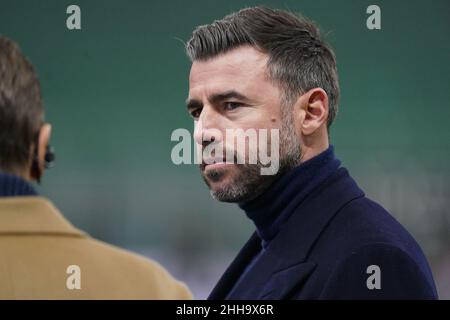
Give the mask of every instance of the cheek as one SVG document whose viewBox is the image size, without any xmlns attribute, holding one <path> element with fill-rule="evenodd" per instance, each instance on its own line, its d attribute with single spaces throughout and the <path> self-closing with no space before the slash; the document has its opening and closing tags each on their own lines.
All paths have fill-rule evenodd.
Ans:
<svg viewBox="0 0 450 320">
<path fill-rule="evenodd" d="M 266 127 L 269 128 L 275 128 L 280 129 L 282 124 L 281 109 L 280 105 L 273 103 L 271 104 L 266 106 L 265 111 L 264 109 L 265 113 L 264 117 L 266 122 Z"/>
<path fill-rule="evenodd" d="M 250 128 L 257 129 L 264 129 L 279 128 L 281 123 L 279 112 L 273 108 L 269 108 L 268 106 L 262 106 L 251 109 L 241 116 L 234 121 L 233 124 L 235 128 L 250 129 Z"/>
</svg>

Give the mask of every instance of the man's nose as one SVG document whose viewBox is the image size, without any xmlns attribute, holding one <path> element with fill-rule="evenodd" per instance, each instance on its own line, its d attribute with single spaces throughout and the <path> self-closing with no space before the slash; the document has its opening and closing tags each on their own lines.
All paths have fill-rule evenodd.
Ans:
<svg viewBox="0 0 450 320">
<path fill-rule="evenodd" d="M 197 144 L 200 144 L 205 146 L 211 143 L 216 143 L 222 140 L 222 135 L 221 130 L 219 125 L 220 115 L 213 110 L 209 109 L 208 107 L 204 107 L 199 117 L 195 122 L 194 135 L 194 139 Z"/>
</svg>

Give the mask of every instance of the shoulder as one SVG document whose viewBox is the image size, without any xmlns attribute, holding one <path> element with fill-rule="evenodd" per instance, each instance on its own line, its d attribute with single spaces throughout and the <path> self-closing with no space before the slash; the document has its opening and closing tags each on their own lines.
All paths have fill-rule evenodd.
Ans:
<svg viewBox="0 0 450 320">
<path fill-rule="evenodd" d="M 131 296 L 138 296 L 150 299 L 191 299 L 192 296 L 185 284 L 177 280 L 163 267 L 157 262 L 127 250 L 122 249 L 92 238 L 87 238 L 89 250 L 92 254 L 91 267 L 94 259 L 100 264 L 105 264 L 109 273 L 116 283 L 117 286 L 123 286 L 122 294 L 126 296 L 126 291 L 130 290 Z"/>
<path fill-rule="evenodd" d="M 330 258 L 325 258 L 324 254 L 327 250 L 322 251 L 320 259 L 328 264 L 329 277 L 322 296 L 328 298 L 359 298 L 404 299 L 409 298 L 432 299 L 437 297 L 432 274 L 427 261 L 420 247 L 408 231 L 380 205 L 365 197 L 361 197 L 351 201 L 341 208 L 325 230 L 317 246 L 326 247 L 325 243 L 333 244 L 333 252 L 328 252 Z M 368 289 L 368 282 L 371 275 L 380 276 L 381 288 Z"/>
<path fill-rule="evenodd" d="M 390 244 L 380 243 L 365 244 L 341 259 L 334 267 L 321 292 L 320 298 L 325 299 L 436 299 L 437 295 L 432 278 L 430 279 L 426 272 L 409 254 L 398 247 Z"/>
<path fill-rule="evenodd" d="M 395 219 L 387 210 L 377 203 L 363 196 L 348 203 L 337 212 L 335 217 L 330 223 L 330 232 L 335 233 L 335 237 L 339 240 L 346 242 L 353 248 L 355 243 L 359 246 L 382 243 L 398 248 L 412 256 L 422 255 L 422 251 L 413 237 L 400 222 Z"/>
</svg>

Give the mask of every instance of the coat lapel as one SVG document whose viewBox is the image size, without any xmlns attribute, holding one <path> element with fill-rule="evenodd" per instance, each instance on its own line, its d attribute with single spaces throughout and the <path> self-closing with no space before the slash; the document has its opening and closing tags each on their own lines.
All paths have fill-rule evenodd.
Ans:
<svg viewBox="0 0 450 320">
<path fill-rule="evenodd" d="M 337 172 L 320 186 L 304 200 L 287 221 L 279 232 L 255 263 L 252 268 L 227 297 L 228 294 L 253 256 L 260 251 L 259 238 L 254 234 L 227 270 L 208 299 L 269 299 L 283 299 L 288 298 L 293 289 L 299 288 L 313 271 L 316 265 L 313 261 L 306 260 L 310 251 L 322 232 L 331 220 L 342 207 L 349 202 L 365 195 L 350 176 L 345 168 L 340 168 Z"/>
<path fill-rule="evenodd" d="M 221 300 L 225 299 L 227 295 L 234 285 L 234 284 L 246 267 L 247 265 L 252 259 L 261 249 L 261 240 L 255 232 L 247 242 L 227 269 L 218 282 L 209 296 L 207 300 Z"/>
</svg>

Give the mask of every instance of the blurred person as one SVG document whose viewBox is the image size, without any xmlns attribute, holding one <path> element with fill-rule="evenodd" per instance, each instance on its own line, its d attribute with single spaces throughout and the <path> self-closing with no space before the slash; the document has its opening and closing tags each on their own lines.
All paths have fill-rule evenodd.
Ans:
<svg viewBox="0 0 450 320">
<path fill-rule="evenodd" d="M 185 47 L 192 62 L 189 79 L 188 111 L 195 120 L 194 139 L 201 148 L 222 144 L 222 155 L 203 156 L 203 161 L 200 165 L 201 174 L 213 197 L 220 201 L 237 203 L 255 225 L 256 230 L 223 275 L 211 293 L 208 299 L 437 299 L 435 284 L 427 261 L 420 247 L 409 233 L 380 205 L 367 198 L 337 158 L 329 139 L 329 130 L 338 110 L 339 88 L 335 54 L 328 44 L 321 38 L 318 27 L 306 18 L 284 11 L 261 7 L 254 7 L 241 10 L 213 23 L 197 27 Z M 226 141 L 226 129 L 279 129 L 279 170 L 273 175 L 261 175 L 262 163 L 248 164 L 229 163 L 223 156 L 229 149 L 235 151 L 235 140 Z"/>
<path fill-rule="evenodd" d="M 186 286 L 176 280 L 162 267 L 157 263 L 140 256 L 94 239 L 68 222 L 49 200 L 38 195 L 31 182 L 40 180 L 44 172 L 44 168 L 54 157 L 49 145 L 51 130 L 50 124 L 44 122 L 44 113 L 39 81 L 33 67 L 14 42 L 0 35 L 0 299 L 188 299 L 192 297 Z"/>
</svg>

